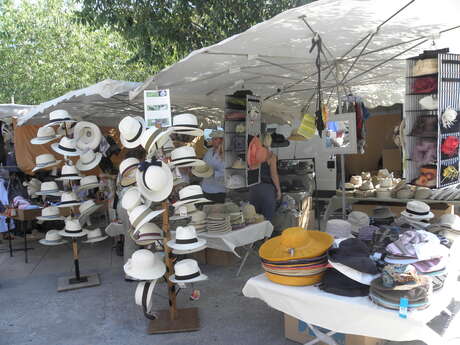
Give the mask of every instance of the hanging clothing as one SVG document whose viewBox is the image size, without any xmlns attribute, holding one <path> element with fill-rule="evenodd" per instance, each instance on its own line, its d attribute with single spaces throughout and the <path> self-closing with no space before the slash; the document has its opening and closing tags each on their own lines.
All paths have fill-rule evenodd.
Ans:
<svg viewBox="0 0 460 345">
<path fill-rule="evenodd" d="M 8 194 L 7 190 L 5 186 L 5 181 L 4 179 L 0 179 L 0 201 L 3 207 L 7 207 L 5 206 L 8 205 Z M 0 216 L 0 232 L 7 232 L 8 230 L 7 220 L 5 216 Z"/>
<path fill-rule="evenodd" d="M 211 194 L 216 193 L 225 193 L 226 191 L 224 180 L 224 162 L 222 158 L 211 147 L 206 153 L 203 159 L 206 163 L 214 169 L 214 172 L 212 176 L 208 178 L 204 178 L 201 185 L 203 192 Z"/>
</svg>

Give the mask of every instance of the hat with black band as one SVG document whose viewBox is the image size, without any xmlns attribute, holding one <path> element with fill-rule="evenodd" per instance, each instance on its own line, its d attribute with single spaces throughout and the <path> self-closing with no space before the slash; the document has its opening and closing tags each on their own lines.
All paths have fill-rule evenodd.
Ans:
<svg viewBox="0 0 460 345">
<path fill-rule="evenodd" d="M 192 283 L 200 281 L 207 280 L 208 278 L 206 275 L 202 274 L 199 268 L 197 261 L 192 259 L 185 259 L 178 262 L 174 265 L 174 270 L 175 274 L 171 275 L 169 278 L 170 281 L 174 283 Z"/>
</svg>

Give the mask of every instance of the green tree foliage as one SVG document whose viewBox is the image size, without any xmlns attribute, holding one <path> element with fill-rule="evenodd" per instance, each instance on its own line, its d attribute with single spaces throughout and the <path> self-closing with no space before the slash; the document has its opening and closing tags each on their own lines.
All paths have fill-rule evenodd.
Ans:
<svg viewBox="0 0 460 345">
<path fill-rule="evenodd" d="M 126 64 L 133 54 L 123 37 L 106 26 L 100 26 L 96 31 L 76 21 L 74 14 L 76 4 L 65 0 L 38 0 L 0 1 L 0 103 L 9 103 L 13 95 L 16 103 L 37 104 L 59 96 L 68 91 L 88 86 L 105 79 L 136 80 L 143 81 L 146 77 L 154 72 L 153 68 L 148 68 L 140 62 Z"/>
<path fill-rule="evenodd" d="M 244 31 L 253 25 L 270 18 L 287 9 L 306 4 L 315 0 L 147 0 L 80 0 L 82 7 L 78 14 L 82 22 L 98 27 L 105 25 L 110 25 L 118 31 L 130 42 L 137 53 L 132 60 L 139 61 L 145 61 L 156 66 L 163 67 L 172 63 L 183 57 L 193 50 L 216 43 L 230 36 Z"/>
</svg>

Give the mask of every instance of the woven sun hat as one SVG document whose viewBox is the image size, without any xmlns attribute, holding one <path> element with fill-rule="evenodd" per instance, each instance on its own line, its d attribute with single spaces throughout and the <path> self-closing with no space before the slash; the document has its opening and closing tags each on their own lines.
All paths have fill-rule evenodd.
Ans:
<svg viewBox="0 0 460 345">
<path fill-rule="evenodd" d="M 358 234 L 360 229 L 364 227 L 366 227 L 370 225 L 370 220 L 369 216 L 365 213 L 360 211 L 352 211 L 348 216 L 347 220 L 351 225 L 351 232 L 354 236 Z"/>
<path fill-rule="evenodd" d="M 127 187 L 132 185 L 136 183 L 136 172 L 138 167 L 140 163 L 140 161 L 136 158 L 131 157 L 124 160 L 120 163 L 119 168 L 119 181 L 121 186 L 123 187 Z"/>
<path fill-rule="evenodd" d="M 81 180 L 82 177 L 80 176 L 79 171 L 75 166 L 71 165 L 63 165 L 61 169 L 61 172 L 60 177 L 55 179 L 56 180 L 61 181 L 70 180 Z"/>
<path fill-rule="evenodd" d="M 62 109 L 58 109 L 53 111 L 49 113 L 49 122 L 43 126 L 49 127 L 47 126 L 52 126 L 67 122 L 77 122 L 72 117 L 67 111 Z"/>
<path fill-rule="evenodd" d="M 79 156 L 82 152 L 76 148 L 76 143 L 74 139 L 71 139 L 65 136 L 60 139 L 59 143 L 52 143 L 51 148 L 57 153 L 66 156 Z"/>
<path fill-rule="evenodd" d="M 85 243 L 94 243 L 102 241 L 108 238 L 108 236 L 107 235 L 103 235 L 101 230 L 100 228 L 96 228 L 96 229 L 87 231 L 87 240 L 83 241 Z"/>
<path fill-rule="evenodd" d="M 379 183 L 380 188 L 391 188 L 393 185 L 393 178 L 389 177 L 384 177 L 386 178 L 379 178 L 378 185 Z"/>
<path fill-rule="evenodd" d="M 412 69 L 412 75 L 415 76 L 420 76 L 438 73 L 438 59 L 436 58 L 431 58 L 427 59 L 421 59 L 416 62 Z"/>
<path fill-rule="evenodd" d="M 192 283 L 207 280 L 208 278 L 207 276 L 201 273 L 200 269 L 196 260 L 192 259 L 185 259 L 178 262 L 174 265 L 174 270 L 175 274 L 171 275 L 169 278 L 170 281 L 174 283 Z"/>
<path fill-rule="evenodd" d="M 173 124 L 171 128 L 172 132 L 180 134 L 184 134 L 192 136 L 202 136 L 204 131 L 199 128 L 197 117 L 193 114 L 185 113 L 186 114 L 181 114 L 174 116 L 172 122 Z"/>
<path fill-rule="evenodd" d="M 438 107 L 438 103 L 437 98 L 435 98 L 431 95 L 429 95 L 424 97 L 419 100 L 419 103 L 423 109 L 428 110 L 436 110 Z"/>
<path fill-rule="evenodd" d="M 195 166 L 192 168 L 191 172 L 194 176 L 202 178 L 207 178 L 211 177 L 214 173 L 214 169 L 209 165 L 207 164 L 203 164 L 205 165 Z"/>
<path fill-rule="evenodd" d="M 78 121 L 74 128 L 74 138 L 76 142 L 76 148 L 82 151 L 91 150 L 95 150 L 99 145 L 101 141 L 102 137 L 101 131 L 97 125 L 93 123 L 86 121 Z"/>
<path fill-rule="evenodd" d="M 439 226 L 443 226 L 455 231 L 460 231 L 460 218 L 458 215 L 454 214 L 445 214 L 440 217 Z"/>
<path fill-rule="evenodd" d="M 151 220 L 164 212 L 164 210 L 163 209 L 154 211 L 145 205 L 141 205 L 136 207 L 129 212 L 129 220 L 131 224 L 134 228 L 134 235 L 138 231 L 141 226 L 147 223 Z"/>
<path fill-rule="evenodd" d="M 354 186 L 359 187 L 361 186 L 363 181 L 361 176 L 359 175 L 353 175 L 355 176 L 351 176 L 350 181 Z"/>
<path fill-rule="evenodd" d="M 61 196 L 61 201 L 57 207 L 61 208 L 68 207 L 79 206 L 81 203 L 78 198 L 76 194 L 73 192 L 63 192 Z"/>
<path fill-rule="evenodd" d="M 183 146 L 175 149 L 171 152 L 171 162 L 168 164 L 172 167 L 176 166 L 179 167 L 191 167 L 203 165 L 206 163 L 201 160 L 196 158 L 196 154 L 194 148 L 190 146 Z"/>
<path fill-rule="evenodd" d="M 44 207 L 41 211 L 41 215 L 37 217 L 37 220 L 44 221 L 48 221 L 63 220 L 66 218 L 60 215 L 60 213 L 59 208 L 55 206 L 47 206 L 49 207 Z"/>
<path fill-rule="evenodd" d="M 40 145 L 48 143 L 52 141 L 61 137 L 61 135 L 57 135 L 53 127 L 40 127 L 38 130 L 37 135 L 36 137 L 30 140 L 31 144 L 38 145 Z"/>
<path fill-rule="evenodd" d="M 148 313 L 152 312 L 153 304 L 153 293 L 157 280 L 153 280 L 151 281 L 147 281 L 139 282 L 136 288 L 135 295 L 135 301 L 136 305 L 142 307 L 144 314 L 148 314 Z M 154 316 L 147 315 L 150 320 L 150 318 L 154 319 Z"/>
<path fill-rule="evenodd" d="M 388 188 L 376 188 L 376 197 L 380 199 L 387 199 L 392 197 L 392 194 L 390 189 Z"/>
<path fill-rule="evenodd" d="M 430 198 L 432 194 L 432 189 L 431 189 L 427 187 L 417 187 L 415 191 L 414 199 L 421 200 L 423 200 L 430 199 Z"/>
<path fill-rule="evenodd" d="M 59 231 L 59 234 L 64 237 L 81 237 L 86 236 L 88 231 L 86 229 L 82 229 L 81 225 L 78 219 L 77 219 L 69 217 L 65 220 L 65 227 L 63 230 Z"/>
<path fill-rule="evenodd" d="M 135 251 L 124 266 L 124 272 L 130 277 L 134 279 L 143 280 L 152 280 L 157 279 L 161 277 L 165 274 L 166 270 L 166 266 L 162 260 L 161 256 L 155 252 L 155 254 L 148 250 L 144 249 L 139 250 Z"/>
<path fill-rule="evenodd" d="M 67 243 L 67 241 L 60 235 L 58 230 L 50 230 L 45 234 L 45 238 L 39 240 L 39 243 L 44 245 L 53 246 L 59 245 Z"/>
<path fill-rule="evenodd" d="M 132 187 L 125 191 L 121 200 L 121 204 L 123 208 L 129 212 L 135 208 L 135 207 L 140 206 L 143 202 L 140 191 L 136 187 Z"/>
<path fill-rule="evenodd" d="M 338 219 L 332 219 L 327 221 L 326 226 L 326 233 L 327 233 L 332 236 L 336 239 L 341 238 L 347 238 L 352 237 L 352 226 L 349 221 Z"/>
<path fill-rule="evenodd" d="M 145 223 L 145 224 L 141 226 L 137 232 L 133 237 L 134 241 L 139 245 L 148 245 L 153 243 L 156 241 L 163 240 L 163 233 L 161 229 L 154 223 Z"/>
<path fill-rule="evenodd" d="M 91 148 L 85 152 L 81 154 L 79 159 L 76 164 L 76 167 L 81 171 L 88 171 L 97 167 L 101 161 L 102 157 L 102 153 L 98 152 L 94 152 Z"/>
<path fill-rule="evenodd" d="M 59 190 L 59 188 L 56 182 L 52 181 L 47 181 L 49 182 L 43 182 L 40 187 L 40 191 L 35 193 L 38 195 L 53 196 L 61 196 L 63 192 Z"/>
<path fill-rule="evenodd" d="M 180 207 L 187 204 L 194 204 L 199 203 L 210 202 L 210 200 L 206 199 L 204 196 L 202 189 L 200 185 L 189 185 L 179 190 L 179 201 L 176 202 L 172 205 L 176 208 Z"/>
<path fill-rule="evenodd" d="M 56 166 L 61 163 L 61 160 L 56 160 L 56 158 L 51 154 L 47 153 L 45 154 L 37 155 L 35 159 L 36 165 L 32 170 L 33 172 L 38 171 L 38 170 Z"/>
<path fill-rule="evenodd" d="M 176 235 L 174 240 L 168 241 L 167 245 L 173 249 L 182 250 L 190 250 L 197 249 L 202 247 L 206 244 L 206 240 L 197 238 L 196 230 L 194 226 L 186 226 L 184 227 L 178 227 L 176 230 Z"/>
<path fill-rule="evenodd" d="M 406 205 L 406 209 L 400 213 L 402 215 L 410 219 L 424 220 L 425 219 L 431 219 L 435 216 L 434 215 L 430 210 L 430 206 L 427 204 L 421 201 L 417 200 L 411 200 L 413 201 L 409 201 Z"/>
<path fill-rule="evenodd" d="M 138 116 L 134 117 L 126 116 L 119 123 L 118 127 L 120 134 L 120 140 L 123 146 L 127 148 L 135 148 L 141 144 L 141 138 L 146 126 L 143 118 Z"/>
<path fill-rule="evenodd" d="M 174 177 L 168 165 L 160 161 L 154 159 L 150 161 L 145 161 L 140 164 L 136 174 L 137 187 L 144 198 L 153 202 L 160 202 L 166 199 L 171 194 L 173 187 L 173 183 Z"/>
<path fill-rule="evenodd" d="M 80 185 L 78 189 L 78 191 L 86 190 L 100 187 L 100 184 L 96 175 L 87 175 L 89 176 L 82 177 L 82 178 L 80 181 Z"/>
<path fill-rule="evenodd" d="M 92 214 L 97 211 L 101 206 L 102 208 L 102 204 L 97 204 L 91 199 L 89 200 L 87 200 L 80 204 L 79 209 L 80 217 L 84 216 L 88 216 Z"/>
<path fill-rule="evenodd" d="M 149 157 L 151 156 L 166 144 L 170 138 L 171 131 L 170 128 L 163 130 L 159 128 L 155 127 L 150 127 L 144 131 L 141 137 L 141 144 L 144 149 Z"/>
</svg>

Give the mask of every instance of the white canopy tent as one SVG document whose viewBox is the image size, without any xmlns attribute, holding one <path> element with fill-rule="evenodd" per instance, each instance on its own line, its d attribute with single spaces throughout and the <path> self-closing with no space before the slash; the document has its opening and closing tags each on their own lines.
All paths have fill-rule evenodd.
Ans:
<svg viewBox="0 0 460 345">
<path fill-rule="evenodd" d="M 311 104 L 310 111 L 314 111 L 317 77 L 315 62 L 317 52 L 309 53 L 315 33 L 319 34 L 323 41 L 322 68 L 322 86 L 324 99 L 337 103 L 337 94 L 343 95 L 351 92 L 362 97 L 368 106 L 389 105 L 403 101 L 404 91 L 405 59 L 428 49 L 438 48 L 449 47 L 451 52 L 460 52 L 460 33 L 459 26 L 460 0 L 444 0 L 436 2 L 429 0 L 321 0 L 286 11 L 241 33 L 216 44 L 193 52 L 181 61 L 161 71 L 130 93 L 130 100 L 142 102 L 144 89 L 171 89 L 172 103 L 204 111 L 223 107 L 224 96 L 240 89 L 250 89 L 265 100 L 263 110 L 264 116 L 272 115 L 286 121 L 296 118 Z"/>
<path fill-rule="evenodd" d="M 3 120 L 8 120 L 12 118 L 13 117 L 20 118 L 29 112 L 34 106 L 30 105 L 12 104 L 0 104 L 0 119 Z"/>
</svg>

